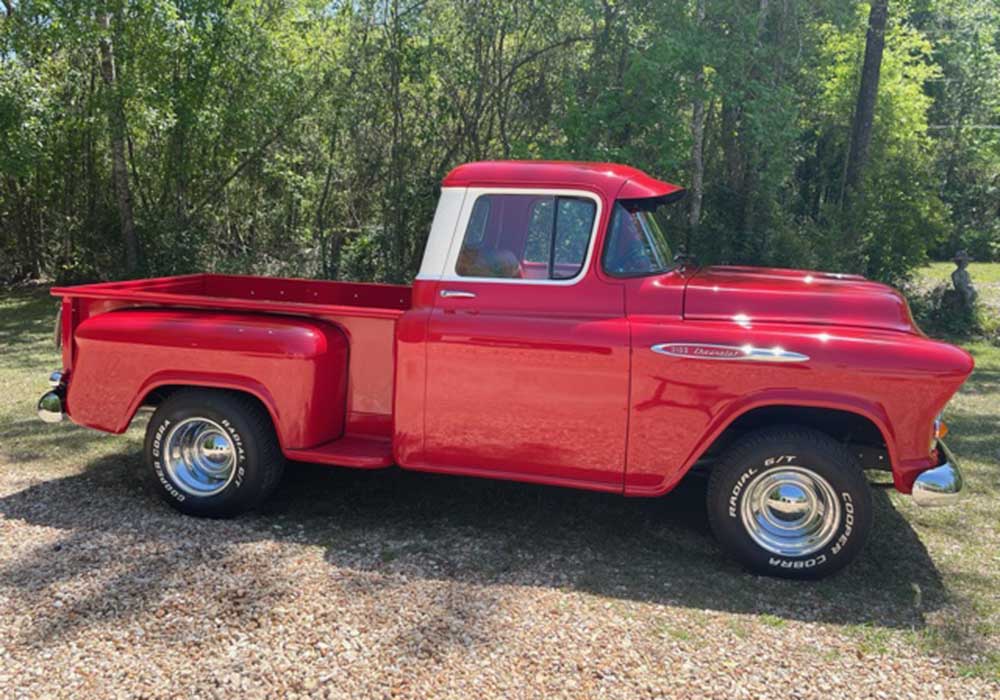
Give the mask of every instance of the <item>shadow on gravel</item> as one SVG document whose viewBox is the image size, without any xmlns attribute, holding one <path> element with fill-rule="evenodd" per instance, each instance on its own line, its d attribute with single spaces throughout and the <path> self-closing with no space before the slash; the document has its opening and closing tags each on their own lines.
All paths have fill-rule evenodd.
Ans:
<svg viewBox="0 0 1000 700">
<path fill-rule="evenodd" d="M 68 532 L 57 544 L 36 547 L 0 565 L 0 587 L 15 587 L 19 597 L 42 597 L 59 581 L 102 574 L 100 588 L 61 615 L 34 622 L 30 637 L 38 641 L 96 620 L 155 610 L 171 589 L 185 586 L 185 572 L 194 567 L 219 567 L 233 547 L 255 542 L 278 544 L 272 570 L 252 572 L 253 579 L 233 582 L 233 592 L 213 591 L 212 596 L 239 596 L 244 610 L 251 611 L 274 604 L 284 591 L 294 591 L 294 565 L 283 565 L 281 543 L 322 546 L 338 586 L 358 586 L 360 594 L 372 595 L 407 580 L 422 579 L 477 586 L 475 595 L 487 596 L 492 585 L 530 586 L 584 592 L 610 599 L 740 613 L 766 613 L 786 619 L 897 628 L 922 628 L 924 614 L 941 606 L 946 596 L 940 577 L 922 544 L 882 491 L 875 491 L 876 529 L 862 557 L 839 576 L 820 582 L 791 582 L 749 575 L 723 557 L 710 535 L 704 511 L 704 483 L 693 480 L 661 500 L 642 500 L 520 484 L 418 474 L 395 469 L 367 472 L 291 463 L 282 485 L 265 512 L 231 521 L 198 520 L 174 513 L 138 482 L 141 456 L 136 452 L 95 461 L 81 474 L 39 483 L 0 499 L 1 516 Z M 100 561 L 108 562 L 108 548 L 135 549 L 142 554 L 117 562 L 112 572 L 93 571 Z"/>
<path fill-rule="evenodd" d="M 44 424 L 33 413 L 30 403 L 24 412 L 28 417 L 0 424 L 0 452 L 5 460 L 13 464 L 24 463 L 45 459 L 49 454 L 69 454 L 89 449 L 93 445 L 114 440 L 114 436 L 108 434 L 74 425 L 66 421 L 56 424 Z M 39 395 L 46 390 L 44 383 L 40 382 Z"/>
</svg>

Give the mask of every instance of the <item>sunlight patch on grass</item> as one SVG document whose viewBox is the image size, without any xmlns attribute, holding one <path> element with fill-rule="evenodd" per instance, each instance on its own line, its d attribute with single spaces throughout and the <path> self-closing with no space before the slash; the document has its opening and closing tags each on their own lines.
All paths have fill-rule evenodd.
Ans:
<svg viewBox="0 0 1000 700">
<path fill-rule="evenodd" d="M 974 285 L 977 289 L 981 302 L 987 306 L 996 309 L 1000 308 L 1000 263 L 978 263 L 972 262 L 969 266 L 970 275 Z M 921 286 L 929 288 L 944 284 L 951 285 L 951 274 L 956 269 L 954 264 L 950 262 L 935 262 L 916 271 L 916 278 L 922 282 Z"/>
</svg>

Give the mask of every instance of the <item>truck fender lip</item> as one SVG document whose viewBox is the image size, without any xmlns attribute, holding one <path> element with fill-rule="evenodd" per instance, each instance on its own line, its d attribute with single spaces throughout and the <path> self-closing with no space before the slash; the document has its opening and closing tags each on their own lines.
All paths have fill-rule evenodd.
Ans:
<svg viewBox="0 0 1000 700">
<path fill-rule="evenodd" d="M 952 505 L 962 498 L 964 482 L 960 469 L 953 454 L 942 441 L 938 441 L 938 449 L 945 461 L 938 466 L 923 472 L 918 476 L 913 485 L 912 494 L 913 499 L 916 504 L 923 507 L 934 507 Z"/>
<path fill-rule="evenodd" d="M 44 394 L 39 400 L 37 408 L 37 412 L 40 419 L 47 423 L 56 423 L 62 421 L 65 417 L 65 413 L 62 398 L 60 394 L 57 390 L 52 390 Z"/>
</svg>

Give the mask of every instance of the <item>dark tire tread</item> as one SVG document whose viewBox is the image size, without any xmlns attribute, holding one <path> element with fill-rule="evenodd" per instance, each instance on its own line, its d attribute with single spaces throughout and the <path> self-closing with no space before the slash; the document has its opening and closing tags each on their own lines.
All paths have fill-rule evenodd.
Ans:
<svg viewBox="0 0 1000 700">
<path fill-rule="evenodd" d="M 286 461 L 280 447 L 271 417 L 258 401 L 246 395 L 235 392 L 227 392 L 229 399 L 244 413 L 258 442 L 259 457 L 263 470 L 263 478 L 249 508 L 252 509 L 257 507 L 271 496 L 277 487 L 283 475 Z"/>
</svg>

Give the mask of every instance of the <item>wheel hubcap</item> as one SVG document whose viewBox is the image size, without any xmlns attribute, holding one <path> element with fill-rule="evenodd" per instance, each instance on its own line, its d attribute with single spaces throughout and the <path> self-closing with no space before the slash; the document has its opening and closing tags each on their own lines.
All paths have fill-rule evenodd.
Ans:
<svg viewBox="0 0 1000 700">
<path fill-rule="evenodd" d="M 841 505 L 832 487 L 823 477 L 808 469 L 788 466 L 776 468 L 763 472 L 749 484 L 741 506 L 741 519 L 744 527 L 755 542 L 769 552 L 784 556 L 806 556 L 823 548 L 833 538 L 840 520 Z"/>
<path fill-rule="evenodd" d="M 168 432 L 164 442 L 165 467 L 175 485 L 189 494 L 202 497 L 216 494 L 226 488 L 235 474 L 236 452 L 233 442 L 226 430 L 219 424 L 206 418 L 196 417 L 181 421 Z"/>
</svg>

